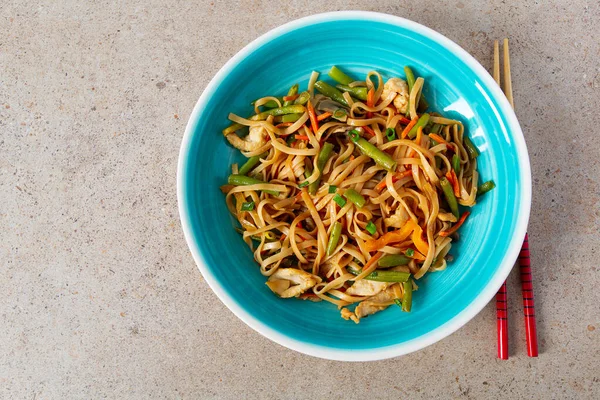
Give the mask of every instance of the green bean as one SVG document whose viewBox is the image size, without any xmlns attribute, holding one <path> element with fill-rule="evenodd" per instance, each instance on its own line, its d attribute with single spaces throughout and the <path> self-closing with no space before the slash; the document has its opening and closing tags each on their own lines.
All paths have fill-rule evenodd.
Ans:
<svg viewBox="0 0 600 400">
<path fill-rule="evenodd" d="M 250 177 L 243 175 L 236 174 L 238 175 L 230 175 L 228 178 L 228 184 L 236 186 L 241 186 L 261 184 L 266 184 L 266 182 Z M 267 190 L 261 190 L 264 192 L 275 196 L 279 195 L 279 191 Z"/>
<path fill-rule="evenodd" d="M 336 221 L 332 227 L 331 230 L 328 243 L 327 245 L 326 254 L 327 256 L 331 256 L 336 248 L 338 244 L 341 235 L 342 225 L 340 222 Z"/>
<path fill-rule="evenodd" d="M 298 113 L 294 114 L 288 114 L 279 116 L 274 118 L 274 122 L 281 122 L 279 123 L 288 122 L 295 122 L 302 117 L 303 114 L 299 114 Z"/>
<path fill-rule="evenodd" d="M 346 85 L 342 85 L 340 84 L 335 87 L 345 92 L 351 93 L 350 94 L 350 95 L 358 99 L 365 101 L 367 100 L 367 88 L 365 87 L 351 87 Z"/>
<path fill-rule="evenodd" d="M 314 86 L 320 93 L 343 105 L 348 106 L 348 104 L 344 98 L 341 92 L 336 88 L 322 81 L 317 81 Z"/>
<path fill-rule="evenodd" d="M 458 218 L 459 216 L 458 206 L 458 202 L 454 194 L 452 186 L 450 182 L 444 177 L 440 178 L 440 183 L 444 194 L 448 204 L 454 216 Z"/>
<path fill-rule="evenodd" d="M 461 168 L 460 157 L 455 153 L 452 158 L 452 167 L 456 174 L 459 175 Z"/>
<path fill-rule="evenodd" d="M 259 163 L 260 159 L 265 157 L 269 154 L 266 151 L 265 153 L 255 156 L 250 157 L 242 166 L 238 171 L 239 176 L 240 175 L 245 175 L 249 172 Z"/>
<path fill-rule="evenodd" d="M 334 64 L 328 74 L 332 79 L 338 82 L 343 85 L 347 85 L 353 82 L 354 82 L 354 80 L 343 72 L 336 66 Z"/>
<path fill-rule="evenodd" d="M 429 121 L 430 117 L 430 115 L 426 113 L 423 113 L 419 118 L 417 122 L 409 132 L 408 135 L 411 139 L 415 138 L 417 131 L 419 127 L 425 127 Z"/>
<path fill-rule="evenodd" d="M 334 146 L 330 143 L 326 142 L 321 149 L 317 158 L 317 167 L 319 174 L 319 176 L 316 181 L 310 184 L 308 190 L 311 195 L 316 194 L 320 184 L 321 179 L 321 175 L 326 163 L 330 157 Z"/>
<path fill-rule="evenodd" d="M 294 99 L 294 104 L 297 105 L 305 105 L 308 101 L 310 99 L 310 95 L 307 91 L 303 91 L 305 92 L 300 93 L 298 99 L 297 97 L 295 101 Z"/>
<path fill-rule="evenodd" d="M 401 254 L 389 254 L 391 255 L 386 255 L 382 257 L 378 260 L 378 265 L 383 268 L 403 265 L 407 265 L 410 262 L 411 258 Z"/>
<path fill-rule="evenodd" d="M 251 120 L 256 121 L 265 120 L 269 116 L 279 116 L 289 114 L 303 113 L 307 110 L 304 106 L 300 105 L 290 105 L 292 106 L 279 107 L 264 111 L 249 118 Z"/>
<path fill-rule="evenodd" d="M 299 85 L 298 84 L 294 84 L 289 90 L 287 96 L 293 96 L 297 94 L 298 92 Z M 289 100 L 285 101 L 284 100 L 283 106 L 288 106 L 293 104 L 293 101 Z"/>
<path fill-rule="evenodd" d="M 478 157 L 480 153 L 477 148 L 466 135 L 465 137 L 464 135 L 463 142 L 469 155 L 471 159 L 474 159 Z"/>
<path fill-rule="evenodd" d="M 344 193 L 344 197 L 345 197 L 359 208 L 365 207 L 364 206 L 366 202 L 366 201 L 364 197 L 354 189 L 347 189 Z"/>
<path fill-rule="evenodd" d="M 434 123 L 431 128 L 429 132 L 430 133 L 439 134 L 441 132 L 442 126 L 441 124 Z"/>
<path fill-rule="evenodd" d="M 410 280 L 406 280 L 403 284 L 404 291 L 402 301 L 402 311 L 409 312 L 411 311 L 412 301 L 412 296 L 413 288 L 412 283 Z"/>
<path fill-rule="evenodd" d="M 383 282 L 406 282 L 410 279 L 411 274 L 407 272 L 397 271 L 382 271 L 376 270 L 364 277 L 363 279 L 374 281 Z M 356 276 L 360 275 L 363 272 L 352 267 L 347 267 L 347 271 L 352 274 Z"/>
<path fill-rule="evenodd" d="M 354 144 L 358 147 L 362 154 L 366 155 L 373 159 L 377 164 L 383 167 L 389 171 L 394 171 L 397 165 L 397 163 L 391 156 L 379 149 L 374 145 L 367 141 L 359 135 L 358 131 L 353 130 L 349 132 L 350 138 Z"/>
<path fill-rule="evenodd" d="M 483 195 L 484 194 L 495 188 L 496 185 L 495 184 L 493 180 L 489 180 L 491 181 L 488 181 L 479 186 L 477 192 L 477 196 Z"/>
</svg>

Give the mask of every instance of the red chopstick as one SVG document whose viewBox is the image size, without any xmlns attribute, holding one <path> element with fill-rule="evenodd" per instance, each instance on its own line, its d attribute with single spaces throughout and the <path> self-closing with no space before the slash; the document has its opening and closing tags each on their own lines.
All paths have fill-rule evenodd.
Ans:
<svg viewBox="0 0 600 400">
<path fill-rule="evenodd" d="M 521 282 L 525 325 L 526 333 L 527 353 L 529 357 L 538 357 L 538 352 L 537 336 L 534 299 L 534 294 L 533 290 L 531 269 L 528 236 L 526 233 L 521 251 L 519 255 L 520 274 Z"/>
<path fill-rule="evenodd" d="M 507 319 L 508 315 L 507 310 L 507 295 L 506 282 L 504 282 L 497 293 L 496 298 L 497 329 L 497 338 L 498 358 L 504 360 L 508 359 L 508 328 Z"/>
</svg>

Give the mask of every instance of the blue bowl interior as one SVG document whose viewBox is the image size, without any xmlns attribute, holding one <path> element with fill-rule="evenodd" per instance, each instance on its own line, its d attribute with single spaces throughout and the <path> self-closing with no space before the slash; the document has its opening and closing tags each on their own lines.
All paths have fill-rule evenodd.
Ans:
<svg viewBox="0 0 600 400">
<path fill-rule="evenodd" d="M 209 272 L 220 283 L 230 300 L 270 328 L 300 342 L 337 349 L 371 349 L 400 344 L 427 334 L 446 323 L 467 307 L 487 285 L 503 260 L 516 224 L 520 204 L 518 193 L 522 190 L 516 146 L 508 129 L 508 124 L 493 94 L 467 64 L 441 45 L 406 28 L 367 20 L 342 20 L 309 25 L 284 34 L 258 48 L 234 67 L 209 97 L 199 119 L 190 122 L 193 133 L 184 166 L 184 200 L 193 240 L 192 246 L 197 246 Z M 343 320 L 335 306 L 325 302 L 316 303 L 294 299 L 279 299 L 270 292 L 249 249 L 234 228 L 234 220 L 228 212 L 219 186 L 225 183 L 232 163 L 244 161 L 241 154 L 227 145 L 220 131 L 231 122 L 226 119 L 229 111 L 244 116 L 252 114 L 250 100 L 267 95 L 284 95 L 292 84 L 297 83 L 305 90 L 311 70 L 321 71 L 323 79 L 331 81 L 325 74 L 333 64 L 340 66 L 351 75 L 362 79 L 369 70 L 377 70 L 387 78 L 394 76 L 404 77 L 403 67 L 410 64 L 416 74 L 425 78 L 425 94 L 432 109 L 448 117 L 462 120 L 468 134 L 481 152 L 478 162 L 482 182 L 493 178 L 498 187 L 481 198 L 461 231 L 461 240 L 451 248 L 456 260 L 444 271 L 428 274 L 418 282 L 419 290 L 415 293 L 412 313 L 404 313 L 393 307 L 362 320 L 359 325 Z"/>
</svg>

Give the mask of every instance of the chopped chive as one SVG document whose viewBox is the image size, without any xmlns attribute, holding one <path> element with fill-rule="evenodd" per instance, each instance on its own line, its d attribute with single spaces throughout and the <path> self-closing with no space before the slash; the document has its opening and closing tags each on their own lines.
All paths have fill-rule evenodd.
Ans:
<svg viewBox="0 0 600 400">
<path fill-rule="evenodd" d="M 371 221 L 370 220 L 366 226 L 366 230 L 372 235 L 375 235 L 377 230 L 375 224 Z"/>
<path fill-rule="evenodd" d="M 405 255 L 409 257 L 413 257 L 414 255 L 414 250 L 412 248 L 408 248 L 405 252 Z"/>
<path fill-rule="evenodd" d="M 336 192 L 337 188 L 335 185 L 330 185 L 328 191 L 328 193 L 332 194 Z"/>
<path fill-rule="evenodd" d="M 338 194 L 336 194 L 333 198 L 333 199 L 340 207 L 344 207 L 346 204 L 346 200 Z"/>
<path fill-rule="evenodd" d="M 250 202 L 244 202 L 241 207 L 241 211 L 251 211 L 254 209 L 255 205 L 256 204 L 252 201 Z"/>
<path fill-rule="evenodd" d="M 396 133 L 395 129 L 390 127 L 386 129 L 386 136 L 388 140 L 388 141 L 392 141 L 396 139 Z"/>
<path fill-rule="evenodd" d="M 345 122 L 347 119 L 347 113 L 345 109 L 341 109 L 341 108 L 335 110 L 332 116 L 333 118 L 342 122 Z"/>
</svg>

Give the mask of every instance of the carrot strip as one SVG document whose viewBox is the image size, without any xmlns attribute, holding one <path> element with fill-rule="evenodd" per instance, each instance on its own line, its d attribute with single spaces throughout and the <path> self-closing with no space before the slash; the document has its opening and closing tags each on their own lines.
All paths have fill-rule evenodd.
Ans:
<svg viewBox="0 0 600 400">
<path fill-rule="evenodd" d="M 411 170 L 407 170 L 396 174 L 392 177 L 392 183 L 394 183 L 401 179 L 406 177 L 412 175 L 412 171 Z M 379 190 L 383 189 L 386 185 L 386 178 L 384 178 L 375 186 L 375 190 L 379 191 Z"/>
<path fill-rule="evenodd" d="M 372 265 L 379 260 L 379 258 L 384 254 L 379 252 L 373 256 L 363 267 L 363 271 L 367 269 Z"/>
<path fill-rule="evenodd" d="M 367 101 L 366 103 L 368 107 L 373 107 L 374 105 L 374 97 L 375 93 L 374 88 L 372 88 L 368 91 L 367 96 Z M 372 118 L 373 113 L 369 111 L 369 112 L 366 113 L 366 118 Z"/>
<path fill-rule="evenodd" d="M 321 121 L 332 116 L 332 113 L 330 112 L 326 112 L 317 116 L 317 121 Z"/>
<path fill-rule="evenodd" d="M 283 100 L 286 101 L 292 101 L 296 100 L 299 96 L 299 94 L 295 94 L 297 95 L 285 96 L 284 95 Z"/>
<path fill-rule="evenodd" d="M 438 236 L 446 237 L 451 235 L 457 231 L 462 225 L 470 214 L 471 213 L 467 211 L 463 213 L 463 214 L 460 218 L 455 225 L 454 225 L 449 229 L 445 231 L 441 231 Z"/>
<path fill-rule="evenodd" d="M 316 134 L 319 128 L 319 126 L 316 115 L 315 110 L 311 102 L 309 100 L 307 103 L 307 109 L 310 119 L 312 128 L 314 133 Z"/>
<path fill-rule="evenodd" d="M 308 141 L 309 139 L 309 137 L 305 135 L 295 135 L 295 139 L 298 140 L 303 140 Z"/>
<path fill-rule="evenodd" d="M 443 138 L 439 135 L 432 133 L 431 134 L 430 132 L 429 137 L 439 143 L 446 144 L 449 148 L 453 150 L 455 149 L 454 145 L 448 142 Z"/>
<path fill-rule="evenodd" d="M 376 135 L 372 128 L 371 128 L 368 126 L 363 126 L 362 129 L 372 137 Z"/>
<path fill-rule="evenodd" d="M 405 128 L 402 132 L 401 137 L 403 139 L 407 137 L 410 131 L 417 122 L 418 121 L 418 117 L 415 117 Z"/>
<path fill-rule="evenodd" d="M 411 121 L 410 119 L 403 117 L 401 117 L 399 121 L 401 124 L 406 125 L 410 123 Z"/>
<path fill-rule="evenodd" d="M 284 123 L 280 123 L 274 127 L 278 128 L 281 128 L 290 126 L 294 123 L 290 122 L 285 122 Z M 279 135 L 282 136 L 288 136 L 286 135 Z"/>
<path fill-rule="evenodd" d="M 457 198 L 460 198 L 461 196 L 459 183 L 458 178 L 455 171 L 453 170 L 451 170 L 451 174 L 453 179 L 453 185 L 454 193 Z"/>
</svg>

